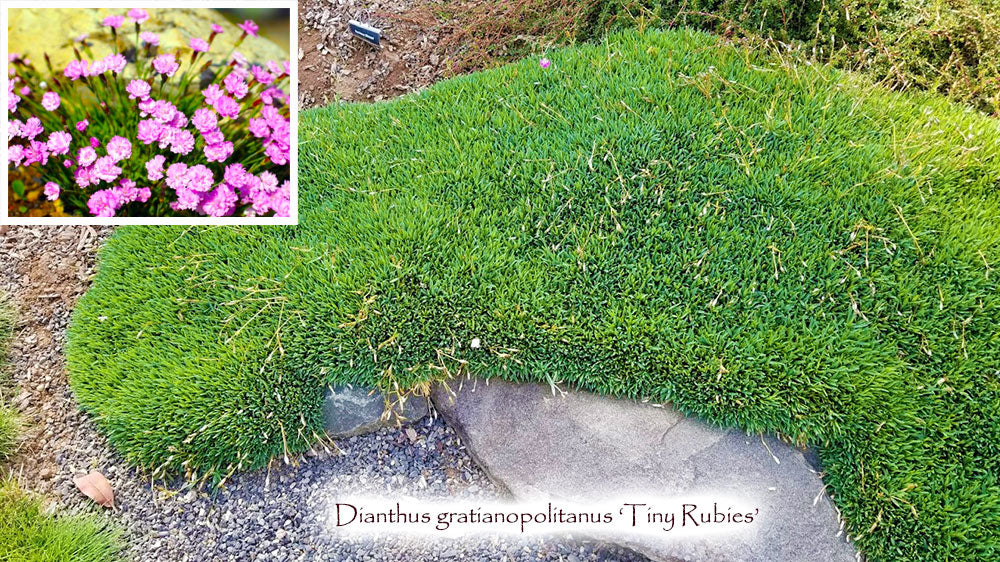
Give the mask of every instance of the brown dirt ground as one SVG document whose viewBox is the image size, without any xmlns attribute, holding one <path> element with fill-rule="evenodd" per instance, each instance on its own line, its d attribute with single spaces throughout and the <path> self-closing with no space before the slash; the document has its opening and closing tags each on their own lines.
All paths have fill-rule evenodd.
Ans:
<svg viewBox="0 0 1000 562">
<path fill-rule="evenodd" d="M 90 433 L 90 422 L 78 409 L 66 380 L 64 355 L 65 329 L 76 300 L 86 291 L 94 271 L 96 250 L 110 231 L 108 227 L 46 227 L 0 226 L 0 291 L 12 295 L 16 313 L 15 331 L 9 355 L 13 386 L 5 389 L 26 423 L 22 444 L 10 468 L 27 488 L 40 492 L 48 492 L 60 471 L 59 456 L 69 449 L 85 446 L 80 440 Z"/>
<path fill-rule="evenodd" d="M 301 109 L 323 105 L 338 101 L 380 101 L 426 87 L 447 73 L 448 56 L 440 41 L 452 32 L 449 23 L 434 16 L 434 0 L 384 0 L 380 2 L 360 2 L 353 0 L 301 0 L 299 7 L 299 96 Z M 374 47 L 352 36 L 346 26 L 351 18 L 373 25 L 383 30 L 382 47 Z"/>
</svg>

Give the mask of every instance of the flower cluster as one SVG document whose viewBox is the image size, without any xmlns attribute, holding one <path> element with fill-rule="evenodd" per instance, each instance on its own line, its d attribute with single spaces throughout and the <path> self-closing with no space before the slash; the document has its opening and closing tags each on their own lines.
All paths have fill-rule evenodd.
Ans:
<svg viewBox="0 0 1000 562">
<path fill-rule="evenodd" d="M 77 57 L 60 69 L 53 69 L 46 54 L 47 73 L 39 71 L 25 55 L 9 55 L 8 120 L 8 166 L 23 169 L 22 177 L 35 177 L 29 171 L 37 168 L 41 193 L 67 214 L 99 216 L 290 216 L 289 168 L 291 147 L 288 61 L 265 61 L 253 65 L 236 49 L 248 37 L 257 37 L 257 25 L 249 20 L 238 26 L 242 33 L 229 53 L 212 59 L 212 46 L 217 36 L 227 31 L 221 24 L 212 25 L 206 37 L 190 37 L 186 46 L 165 52 L 156 33 L 140 30 L 150 16 L 145 10 L 131 9 L 124 15 L 107 16 L 100 23 L 111 31 L 113 53 L 94 58 L 86 35 L 78 37 L 73 47 Z M 135 24 L 134 46 L 127 45 L 126 17 Z"/>
</svg>

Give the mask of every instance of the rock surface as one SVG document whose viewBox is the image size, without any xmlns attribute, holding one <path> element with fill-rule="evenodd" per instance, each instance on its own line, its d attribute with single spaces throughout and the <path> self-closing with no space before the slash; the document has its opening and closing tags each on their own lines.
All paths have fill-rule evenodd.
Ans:
<svg viewBox="0 0 1000 562">
<path fill-rule="evenodd" d="M 843 537 L 837 511 L 825 492 L 821 477 L 803 453 L 775 439 L 749 436 L 739 430 L 715 428 L 670 408 L 606 398 L 578 391 L 554 396 L 549 386 L 471 379 L 458 387 L 437 385 L 431 394 L 435 407 L 460 434 L 471 453 L 491 478 L 521 499 L 551 499 L 586 503 L 632 495 L 638 498 L 702 495 L 721 499 L 740 498 L 760 508 L 756 533 L 720 534 L 705 538 L 682 538 L 633 535 L 612 539 L 657 560 L 717 561 L 728 560 L 777 562 L 798 560 L 855 561 L 855 549 Z"/>
<path fill-rule="evenodd" d="M 112 53 L 110 28 L 101 26 L 102 18 L 111 15 L 124 15 L 127 9 L 31 8 L 9 9 L 8 52 L 27 54 L 39 69 L 45 69 L 43 54 L 48 53 L 54 68 L 61 70 L 74 56 L 70 41 L 83 34 L 88 34 L 94 58 L 99 58 Z M 207 38 L 213 23 L 223 25 L 225 32 L 216 37 L 209 52 L 215 59 L 228 55 L 242 31 L 212 9 L 147 9 L 151 18 L 142 24 L 142 30 L 159 34 L 161 51 L 182 48 L 189 54 L 188 42 L 191 37 Z M 288 60 L 288 46 L 281 47 L 262 37 L 248 37 L 238 50 L 251 61 Z M 120 30 L 119 40 L 130 45 L 134 44 L 134 23 L 127 18 Z"/>
<path fill-rule="evenodd" d="M 416 421 L 427 415 L 429 408 L 427 399 L 417 396 L 410 396 L 401 401 L 397 396 L 388 401 L 383 393 L 364 387 L 349 385 L 338 385 L 327 388 L 324 398 L 323 407 L 324 425 L 327 433 L 334 438 L 344 438 L 374 431 L 383 428 Z"/>
</svg>

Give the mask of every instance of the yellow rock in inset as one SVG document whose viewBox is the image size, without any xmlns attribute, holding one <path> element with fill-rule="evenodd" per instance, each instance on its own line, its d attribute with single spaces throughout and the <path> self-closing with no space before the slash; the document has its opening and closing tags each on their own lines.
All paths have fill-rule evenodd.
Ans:
<svg viewBox="0 0 1000 562">
<path fill-rule="evenodd" d="M 48 53 L 54 69 L 58 71 L 75 58 L 72 48 L 73 40 L 84 34 L 88 35 L 94 57 L 100 58 L 113 52 L 111 28 L 100 25 L 104 17 L 111 15 L 125 15 L 126 9 L 23 8 L 9 10 L 8 52 L 24 54 L 40 69 L 44 69 L 44 54 Z M 142 24 L 142 31 L 150 31 L 159 35 L 161 51 L 181 48 L 189 54 L 188 40 L 192 37 L 200 37 L 207 40 L 213 23 L 219 23 L 226 31 L 216 37 L 208 54 L 216 61 L 228 55 L 242 31 L 212 9 L 148 9 L 150 18 Z M 287 50 L 262 37 L 247 37 L 238 49 L 249 61 L 259 63 L 269 60 L 283 61 L 289 59 Z M 119 43 L 131 45 L 135 42 L 135 23 L 126 18 L 118 33 Z"/>
</svg>

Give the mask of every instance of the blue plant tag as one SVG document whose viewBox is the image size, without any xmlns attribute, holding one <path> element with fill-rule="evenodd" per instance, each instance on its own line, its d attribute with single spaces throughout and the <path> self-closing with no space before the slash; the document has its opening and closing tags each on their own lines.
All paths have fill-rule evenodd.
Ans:
<svg viewBox="0 0 1000 562">
<path fill-rule="evenodd" d="M 380 46 L 381 30 L 372 26 L 353 20 L 349 20 L 349 28 L 352 34 L 357 37 L 375 46 Z"/>
</svg>

